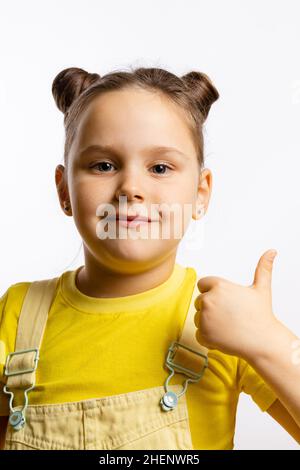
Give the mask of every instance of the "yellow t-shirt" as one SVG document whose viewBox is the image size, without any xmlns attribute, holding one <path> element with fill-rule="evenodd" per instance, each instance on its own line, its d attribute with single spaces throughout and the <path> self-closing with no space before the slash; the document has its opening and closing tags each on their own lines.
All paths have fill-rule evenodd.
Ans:
<svg viewBox="0 0 300 470">
<path fill-rule="evenodd" d="M 28 393 L 29 404 L 48 404 L 75 401 L 124 393 L 163 385 L 170 372 L 164 368 L 165 357 L 171 341 L 179 340 L 198 273 L 192 267 L 183 267 L 176 262 L 171 276 L 161 285 L 138 294 L 113 298 L 96 298 L 85 295 L 76 287 L 75 276 L 80 268 L 65 272 L 60 276 L 54 300 L 50 310 L 40 351 L 40 359 L 37 367 L 35 388 Z M 210 350 L 208 367 L 198 383 L 189 383 L 186 393 L 192 438 L 194 449 L 233 449 L 236 410 L 240 391 L 249 394 L 263 412 L 278 398 L 251 366 L 243 359 L 214 350 Z M 10 396 L 3 393 L 3 368 L 7 353 L 14 351 L 18 319 L 22 302 L 31 282 L 20 282 L 10 286 L 0 300 L 0 415 L 9 415 L 8 401 Z M 175 374 L 169 384 L 181 384 L 185 377 L 181 374 Z M 21 404 L 18 390 L 14 406 Z"/>
</svg>

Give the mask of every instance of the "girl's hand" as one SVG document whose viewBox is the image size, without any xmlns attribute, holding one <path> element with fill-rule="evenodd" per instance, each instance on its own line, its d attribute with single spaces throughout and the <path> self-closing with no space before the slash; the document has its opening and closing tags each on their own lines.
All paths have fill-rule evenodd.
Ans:
<svg viewBox="0 0 300 470">
<path fill-rule="evenodd" d="M 259 258 L 254 277 L 254 283 L 250 286 L 242 286 L 219 277 L 206 277 L 199 280 L 197 285 L 201 294 L 196 298 L 194 305 L 197 311 L 194 317 L 194 321 L 196 328 L 196 339 L 203 345 L 210 349 L 218 349 L 225 353 L 238 356 L 248 360 L 266 347 L 266 342 L 271 329 L 275 329 L 279 322 L 272 311 L 272 299 L 271 286 L 273 261 L 278 252 L 274 250 L 268 250 Z"/>
</svg>

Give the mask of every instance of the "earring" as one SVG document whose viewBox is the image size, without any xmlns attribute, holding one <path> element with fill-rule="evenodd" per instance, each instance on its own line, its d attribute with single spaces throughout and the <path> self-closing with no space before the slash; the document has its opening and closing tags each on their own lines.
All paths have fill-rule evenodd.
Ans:
<svg viewBox="0 0 300 470">
<path fill-rule="evenodd" d="M 64 209 L 67 213 L 70 209 L 70 204 L 69 206 L 68 202 L 64 202 Z"/>
<path fill-rule="evenodd" d="M 198 209 L 197 212 L 199 215 L 200 216 L 204 215 L 204 208 L 202 205 L 201 208 Z"/>
</svg>

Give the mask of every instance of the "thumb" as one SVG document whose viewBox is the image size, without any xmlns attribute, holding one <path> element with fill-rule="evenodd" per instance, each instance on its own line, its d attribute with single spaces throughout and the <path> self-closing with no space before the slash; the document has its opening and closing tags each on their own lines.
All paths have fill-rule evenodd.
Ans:
<svg viewBox="0 0 300 470">
<path fill-rule="evenodd" d="M 276 250 L 268 250 L 260 257 L 255 271 L 254 280 L 252 285 L 259 287 L 267 288 L 271 288 L 272 275 L 273 263 L 274 259 L 277 254 Z"/>
</svg>

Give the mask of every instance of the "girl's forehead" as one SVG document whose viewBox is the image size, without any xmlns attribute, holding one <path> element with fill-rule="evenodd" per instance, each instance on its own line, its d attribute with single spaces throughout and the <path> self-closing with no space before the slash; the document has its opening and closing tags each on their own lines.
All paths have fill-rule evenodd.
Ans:
<svg viewBox="0 0 300 470">
<path fill-rule="evenodd" d="M 160 92 L 153 92 L 145 90 L 127 89 L 119 90 L 108 91 L 94 97 L 90 103 L 86 107 L 82 114 L 82 118 L 87 120 L 92 119 L 96 121 L 105 115 L 105 119 L 111 119 L 118 120 L 118 118 L 140 118 L 144 116 L 156 118 L 158 120 L 166 120 L 171 121 L 186 120 L 187 116 L 187 112 L 168 97 Z"/>
<path fill-rule="evenodd" d="M 191 146 L 190 129 L 188 125 L 186 116 L 177 104 L 169 102 L 157 94 L 152 93 L 145 91 L 139 91 L 124 90 L 120 91 L 106 92 L 104 94 L 97 97 L 87 106 L 82 115 L 77 127 L 77 135 L 80 141 L 93 139 L 95 138 L 109 140 L 117 138 L 124 143 L 124 140 L 133 138 L 144 142 L 145 146 L 150 145 L 154 138 L 158 140 L 157 144 L 174 146 L 187 145 Z M 162 137 L 165 142 L 161 142 Z"/>
</svg>

